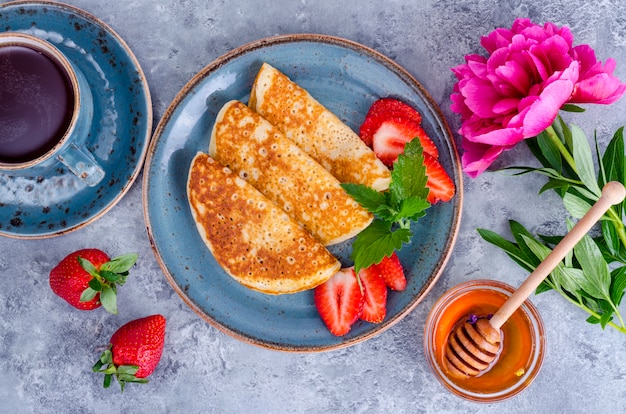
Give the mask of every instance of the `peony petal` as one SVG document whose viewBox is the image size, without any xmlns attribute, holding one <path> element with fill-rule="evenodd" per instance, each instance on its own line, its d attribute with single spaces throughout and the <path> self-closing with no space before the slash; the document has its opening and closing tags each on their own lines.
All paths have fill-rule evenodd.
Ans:
<svg viewBox="0 0 626 414">
<path fill-rule="evenodd" d="M 466 136 L 467 140 L 472 142 L 490 145 L 503 146 L 511 146 L 516 144 L 524 139 L 523 133 L 523 128 L 519 127 L 514 128 L 502 128 L 489 130 L 487 128 L 478 135 Z"/>
<path fill-rule="evenodd" d="M 607 104 L 613 103 L 623 96 L 626 91 L 626 84 L 622 84 L 619 79 L 606 73 L 601 73 L 577 83 L 574 88 L 571 98 L 568 102 L 573 103 L 584 103 Z"/>
<path fill-rule="evenodd" d="M 575 83 L 566 78 L 554 81 L 546 86 L 537 100 L 533 102 L 525 116 L 523 121 L 524 125 L 524 136 L 529 137 L 536 136 L 551 125 L 557 115 L 562 105 L 567 102 L 570 97 Z"/>
<path fill-rule="evenodd" d="M 494 115 L 492 109 L 494 106 L 501 98 L 497 92 L 493 88 L 492 84 L 480 79 L 475 78 L 468 80 L 465 85 L 460 85 L 460 92 L 465 98 L 465 103 L 468 107 L 471 110 L 481 118 L 488 118 Z"/>
<path fill-rule="evenodd" d="M 480 174 L 486 170 L 499 156 L 504 151 L 511 148 L 509 147 L 482 145 L 469 142 L 464 142 L 463 145 L 464 152 L 461 159 L 463 171 L 472 178 L 476 178 Z"/>
<path fill-rule="evenodd" d="M 516 98 L 506 98 L 502 99 L 495 104 L 492 110 L 495 114 L 506 114 L 516 110 L 518 107 L 520 100 Z"/>
</svg>

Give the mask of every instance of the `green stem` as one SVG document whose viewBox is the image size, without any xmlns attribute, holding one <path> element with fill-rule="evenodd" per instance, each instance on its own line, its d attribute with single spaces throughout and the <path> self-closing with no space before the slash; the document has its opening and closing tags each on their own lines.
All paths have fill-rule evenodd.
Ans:
<svg viewBox="0 0 626 414">
<path fill-rule="evenodd" d="M 550 126 L 544 131 L 549 139 L 554 144 L 561 154 L 563 158 L 574 171 L 577 171 L 575 162 L 572 156 L 567 149 L 564 144 L 558 136 L 556 132 L 553 127 L 554 126 Z"/>
<path fill-rule="evenodd" d="M 564 298 L 584 311 L 598 319 L 602 316 L 595 312 L 583 304 L 574 300 L 569 296 L 563 292 L 557 290 L 558 293 Z M 618 331 L 622 333 L 626 334 L 626 325 L 625 327 L 620 314 L 617 311 L 616 314 L 620 320 L 623 326 L 618 325 L 613 322 L 608 322 L 607 325 L 612 327 Z"/>
</svg>

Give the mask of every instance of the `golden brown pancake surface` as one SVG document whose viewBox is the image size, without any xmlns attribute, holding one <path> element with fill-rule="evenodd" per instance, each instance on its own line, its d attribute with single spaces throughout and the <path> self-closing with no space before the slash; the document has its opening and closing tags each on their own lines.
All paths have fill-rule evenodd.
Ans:
<svg viewBox="0 0 626 414">
<path fill-rule="evenodd" d="M 187 184 L 187 194 L 192 214 L 200 235 L 216 260 L 230 276 L 245 286 L 258 291 L 271 294 L 293 293 L 313 288 L 329 279 L 340 267 L 340 263 L 309 233 L 289 217 L 284 211 L 231 171 L 204 153 L 198 153 L 192 161 Z"/>
<path fill-rule="evenodd" d="M 214 126 L 209 149 L 210 155 L 224 165 L 235 171 L 244 179 L 284 210 L 325 245 L 335 244 L 353 237 L 369 225 L 373 217 L 342 189 L 339 181 L 265 119 L 242 103 L 237 101 L 231 101 L 226 104 L 219 113 Z"/>
<path fill-rule="evenodd" d="M 380 191 L 387 189 L 390 182 L 390 173 L 388 169 L 356 134 L 336 116 L 315 99 L 304 89 L 292 81 L 284 74 L 265 62 L 258 73 L 252 88 L 249 106 L 279 128 L 284 134 L 318 162 L 341 182 L 362 184 Z"/>
</svg>

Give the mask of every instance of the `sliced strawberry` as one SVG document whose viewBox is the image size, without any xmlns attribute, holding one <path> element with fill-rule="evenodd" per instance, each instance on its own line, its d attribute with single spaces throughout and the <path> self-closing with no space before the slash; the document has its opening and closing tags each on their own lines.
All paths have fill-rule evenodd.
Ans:
<svg viewBox="0 0 626 414">
<path fill-rule="evenodd" d="M 375 265 L 377 271 L 386 284 L 386 286 L 393 290 L 400 291 L 405 290 L 407 283 L 402 265 L 395 251 L 391 256 L 387 257 L 388 256 L 383 257 L 382 261 Z"/>
<path fill-rule="evenodd" d="M 370 108 L 370 112 L 375 113 L 386 113 L 390 115 L 407 118 L 412 120 L 418 124 L 421 124 L 422 118 L 419 112 L 409 105 L 397 99 L 387 97 L 385 98 L 381 98 L 374 102 Z"/>
<path fill-rule="evenodd" d="M 438 149 L 421 126 L 421 115 L 412 107 L 394 98 L 381 98 L 372 104 L 359 131 L 361 139 L 372 148 L 385 164 L 391 166 L 397 157 L 404 149 L 404 144 L 414 138 L 419 137 L 425 152 L 436 158 L 438 157 Z"/>
<path fill-rule="evenodd" d="M 382 162 L 391 167 L 399 155 L 404 151 L 405 144 L 415 138 L 419 138 L 425 153 L 429 154 L 434 157 L 438 157 L 438 151 L 436 146 L 421 127 L 420 125 L 406 118 L 396 117 L 391 117 L 382 121 L 372 138 L 372 148 L 374 152 Z M 385 113 L 374 116 L 385 116 Z"/>
<path fill-rule="evenodd" d="M 439 201 L 447 202 L 455 195 L 455 185 L 442 166 L 436 159 L 424 153 L 424 163 L 426 170 L 426 174 L 428 178 L 427 182 L 427 186 L 430 190 L 427 199 L 432 204 L 433 204 Z"/>
<path fill-rule="evenodd" d="M 364 303 L 360 319 L 373 323 L 379 323 L 383 321 L 386 315 L 387 287 L 385 282 L 381 277 L 375 265 L 360 270 L 358 276 L 364 289 Z"/>
<path fill-rule="evenodd" d="M 339 336 L 347 334 L 350 330 L 353 323 L 358 319 L 363 307 L 364 301 L 364 297 L 361 291 L 353 267 L 339 270 L 336 274 L 323 284 L 315 288 L 314 293 L 314 301 L 321 318 L 332 334 Z"/>
</svg>

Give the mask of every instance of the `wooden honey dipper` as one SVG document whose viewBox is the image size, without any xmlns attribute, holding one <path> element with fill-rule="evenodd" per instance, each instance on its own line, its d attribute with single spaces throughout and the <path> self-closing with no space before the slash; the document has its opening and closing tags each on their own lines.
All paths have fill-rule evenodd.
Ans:
<svg viewBox="0 0 626 414">
<path fill-rule="evenodd" d="M 528 277 L 525 281 L 506 301 L 490 319 L 480 317 L 474 324 L 467 321 L 457 324 L 449 336 L 445 351 L 445 363 L 449 372 L 458 377 L 471 377 L 476 376 L 488 368 L 498 355 L 500 351 L 501 335 L 500 328 L 562 260 L 567 254 L 584 236 L 611 206 L 622 201 L 626 195 L 626 190 L 620 182 L 609 182 L 604 187 L 600 198 Z"/>
</svg>

